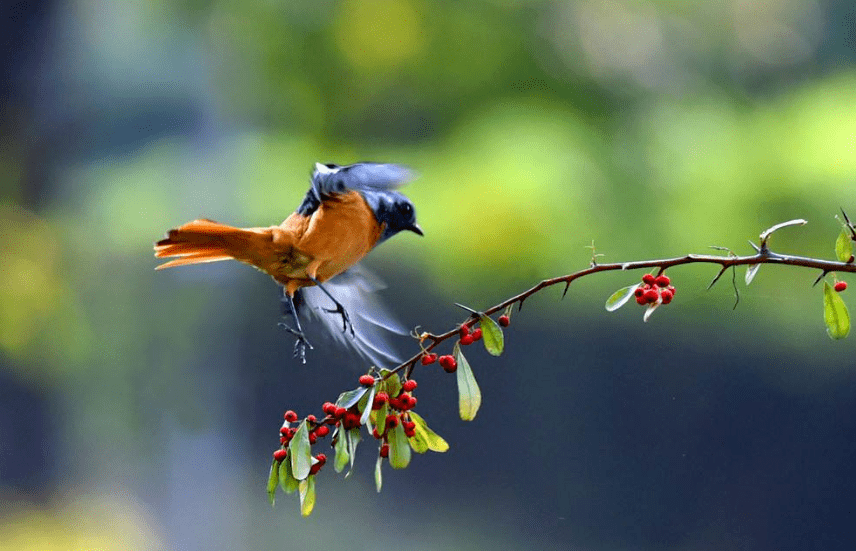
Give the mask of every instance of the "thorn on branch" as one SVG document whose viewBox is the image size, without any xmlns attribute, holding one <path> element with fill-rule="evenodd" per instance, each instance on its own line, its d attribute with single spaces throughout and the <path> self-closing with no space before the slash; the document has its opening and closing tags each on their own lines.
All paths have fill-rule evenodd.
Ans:
<svg viewBox="0 0 856 551">
<path fill-rule="evenodd" d="M 825 270 L 821 272 L 821 273 L 812 284 L 812 287 L 815 287 L 828 273 L 829 272 Z"/>
<path fill-rule="evenodd" d="M 713 286 L 721 277 L 725 272 L 728 269 L 727 266 L 723 265 L 720 270 L 719 272 L 708 285 L 706 290 L 710 290 Z"/>
<path fill-rule="evenodd" d="M 570 281 L 567 281 L 564 289 L 562 295 L 561 299 L 564 299 L 568 291 L 569 287 L 571 283 Z"/>
</svg>

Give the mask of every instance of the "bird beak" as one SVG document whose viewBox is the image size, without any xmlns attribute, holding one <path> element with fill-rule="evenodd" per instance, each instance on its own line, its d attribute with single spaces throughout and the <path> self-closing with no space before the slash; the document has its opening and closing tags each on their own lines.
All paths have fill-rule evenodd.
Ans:
<svg viewBox="0 0 856 551">
<path fill-rule="evenodd" d="M 409 227 L 407 229 L 421 236 L 424 236 L 423 230 L 421 228 L 418 224 L 414 223 Z"/>
</svg>

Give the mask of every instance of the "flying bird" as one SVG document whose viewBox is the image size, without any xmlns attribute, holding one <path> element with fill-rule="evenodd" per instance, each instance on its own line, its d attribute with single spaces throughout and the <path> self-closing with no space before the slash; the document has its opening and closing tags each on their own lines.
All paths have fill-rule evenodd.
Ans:
<svg viewBox="0 0 856 551">
<path fill-rule="evenodd" d="M 311 179 L 311 185 L 299 207 L 279 225 L 266 227 L 236 228 L 205 219 L 198 219 L 169 231 L 166 238 L 156 243 L 154 249 L 156 258 L 176 258 L 160 265 L 156 269 L 233 259 L 249 264 L 271 276 L 282 288 L 284 305 L 294 321 L 294 327 L 279 324 L 296 337 L 293 355 L 305 363 L 306 347 L 311 349 L 300 323 L 299 312 L 305 305 L 340 342 L 348 344 L 363 357 L 379 365 L 396 360 L 386 341 L 388 332 L 406 333 L 385 310 L 373 294 L 383 285 L 357 263 L 376 246 L 405 229 L 423 236 L 411 200 L 395 190 L 413 178 L 412 172 L 401 165 L 363 162 L 345 166 L 316 163 Z"/>
</svg>

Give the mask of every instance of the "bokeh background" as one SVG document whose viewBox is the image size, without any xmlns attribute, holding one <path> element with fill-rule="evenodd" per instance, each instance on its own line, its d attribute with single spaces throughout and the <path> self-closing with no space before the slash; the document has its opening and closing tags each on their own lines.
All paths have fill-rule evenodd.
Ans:
<svg viewBox="0 0 856 551">
<path fill-rule="evenodd" d="M 708 252 L 711 244 L 749 253 L 747 241 L 772 224 L 799 216 L 810 224 L 780 231 L 770 242 L 776 251 L 832 258 L 839 206 L 856 213 L 856 9 L 850 0 L 591 1 L 523 0 L 106 1 L 3 2 L 0 144 L 0 550 L 484 549 L 675 550 L 852 549 L 856 482 L 856 378 L 852 339 L 834 343 L 824 334 L 820 291 L 808 270 L 763 267 L 751 288 L 742 290 L 736 311 L 729 278 L 705 292 L 715 268 L 694 266 L 672 270 L 678 297 L 644 325 L 636 305 L 608 315 L 604 299 L 641 274 L 603 274 L 576 282 L 563 302 L 552 289 L 528 301 L 507 334 L 507 354 L 496 360 L 474 347 L 468 354 L 485 395 L 475 422 L 458 421 L 454 380 L 437 369 L 417 372 L 419 411 L 452 446 L 448 453 L 415 457 L 407 471 L 387 471 L 382 494 L 372 488 L 373 448 L 364 445 L 354 476 L 346 480 L 327 469 L 318 481 L 319 502 L 311 519 L 300 519 L 296 500 L 282 496 L 272 510 L 263 491 L 283 410 L 292 407 L 304 416 L 352 385 L 361 368 L 345 355 L 315 351 L 306 367 L 291 361 L 292 340 L 278 328 L 277 288 L 267 277 L 234 262 L 154 273 L 151 246 L 168 228 L 200 216 L 238 225 L 277 224 L 300 203 L 313 162 L 390 161 L 412 165 L 422 176 L 408 189 L 427 237 L 398 236 L 370 255 L 368 265 L 388 282 L 385 299 L 406 324 L 440 332 L 463 318 L 453 301 L 484 308 L 541 280 L 587 266 L 592 239 L 606 262 Z"/>
</svg>

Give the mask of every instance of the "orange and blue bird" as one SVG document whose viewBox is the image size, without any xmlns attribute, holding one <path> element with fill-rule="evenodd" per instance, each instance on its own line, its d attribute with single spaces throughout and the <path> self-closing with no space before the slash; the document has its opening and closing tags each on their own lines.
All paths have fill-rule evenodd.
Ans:
<svg viewBox="0 0 856 551">
<path fill-rule="evenodd" d="M 166 238 L 154 245 L 156 258 L 177 258 L 160 265 L 155 269 L 233 259 L 249 264 L 266 273 L 282 286 L 284 308 L 293 318 L 294 326 L 279 324 L 296 337 L 293 355 L 305 363 L 306 348 L 311 348 L 301 327 L 299 311 L 305 306 L 322 321 L 331 334 L 377 365 L 397 360 L 384 338 L 387 332 L 404 333 L 402 329 L 370 294 L 383 286 L 357 263 L 379 244 L 405 229 L 423 236 L 411 200 L 395 190 L 412 179 L 412 172 L 401 165 L 362 162 L 345 166 L 316 163 L 311 179 L 311 185 L 299 207 L 279 225 L 267 227 L 237 228 L 204 219 L 195 220 L 169 231 Z M 332 308 L 323 307 L 324 300 L 332 302 Z M 338 330 L 340 316 L 342 331 Z"/>
</svg>

